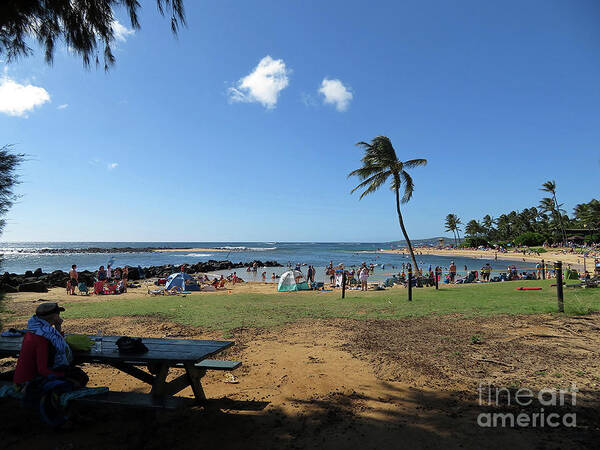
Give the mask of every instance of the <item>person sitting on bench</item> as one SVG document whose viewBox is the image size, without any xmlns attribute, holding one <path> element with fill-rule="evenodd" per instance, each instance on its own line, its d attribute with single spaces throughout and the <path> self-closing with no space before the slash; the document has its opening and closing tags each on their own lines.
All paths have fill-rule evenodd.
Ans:
<svg viewBox="0 0 600 450">
<path fill-rule="evenodd" d="M 24 336 L 13 380 L 15 384 L 21 388 L 25 388 L 33 381 L 43 384 L 44 380 L 51 379 L 61 379 L 69 383 L 71 389 L 85 386 L 89 380 L 86 374 L 79 368 L 72 366 L 73 356 L 70 348 L 63 336 L 62 327 L 63 320 L 59 313 L 65 310 L 56 303 L 50 302 L 44 302 L 37 307 L 35 313 L 29 320 L 27 324 L 27 332 Z"/>
</svg>

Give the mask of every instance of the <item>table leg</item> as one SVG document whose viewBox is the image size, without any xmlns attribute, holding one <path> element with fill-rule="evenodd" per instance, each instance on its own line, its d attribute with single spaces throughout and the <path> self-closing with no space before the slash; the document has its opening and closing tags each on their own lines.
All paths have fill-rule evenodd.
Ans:
<svg viewBox="0 0 600 450">
<path fill-rule="evenodd" d="M 166 393 L 166 379 L 169 369 L 169 365 L 164 363 L 160 367 L 157 374 L 156 374 L 152 388 L 151 393 L 154 397 L 165 397 Z"/>
<path fill-rule="evenodd" d="M 203 389 L 201 382 L 202 377 L 206 374 L 206 370 L 195 367 L 194 363 L 183 363 L 192 388 L 194 394 L 197 401 L 202 403 L 206 401 L 206 396 Z"/>
</svg>

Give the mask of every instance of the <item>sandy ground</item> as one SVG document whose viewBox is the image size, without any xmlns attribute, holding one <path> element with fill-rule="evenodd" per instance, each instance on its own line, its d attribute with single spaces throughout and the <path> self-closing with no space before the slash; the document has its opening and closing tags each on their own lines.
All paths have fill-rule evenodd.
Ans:
<svg viewBox="0 0 600 450">
<path fill-rule="evenodd" d="M 182 411 L 153 413 L 120 408 L 81 411 L 72 430 L 55 432 L 39 424 L 37 417 L 5 401 L 0 411 L 0 441 L 6 449 L 211 448 L 388 448 L 594 448 L 600 435 L 600 361 L 600 315 L 574 317 L 542 316 L 498 316 L 487 318 L 438 317 L 361 321 L 344 319 L 308 320 L 269 330 L 236 329 L 232 338 L 237 344 L 221 357 L 244 362 L 233 374 L 238 383 L 232 384 L 227 373 L 208 373 L 204 383 L 207 396 L 218 401 L 210 408 L 198 407 Z M 477 415 L 497 410 L 478 403 L 478 383 L 489 383 L 514 390 L 523 386 L 533 390 L 563 388 L 577 383 L 577 404 L 555 409 L 560 414 L 576 412 L 578 428 L 482 428 L 477 425 Z M 93 333 L 102 328 L 106 334 L 174 338 L 209 339 L 224 338 L 218 333 L 143 316 L 100 319 L 71 319 L 64 325 L 67 332 Z M 114 390 L 149 392 L 148 386 L 109 366 L 84 365 L 93 386 L 107 386 Z M 23 294 L 11 298 L 8 308 L 16 310 L 27 304 Z M 538 412 L 540 404 L 518 409 L 502 406 L 501 412 Z M 8 370 L 15 365 L 12 359 L 0 360 L 0 370 Z M 472 343 L 474 334 L 481 335 L 481 344 Z M 5 326 L 24 324 L 10 319 Z M 189 387 L 179 395 L 192 396 Z"/>
<path fill-rule="evenodd" d="M 513 252 L 501 253 L 491 250 L 444 249 L 430 248 L 414 248 L 415 254 L 428 254 L 442 256 L 450 256 L 465 257 L 479 259 L 494 259 L 496 253 L 499 260 L 516 261 L 530 261 L 536 263 L 543 260 L 548 264 L 552 264 L 556 261 L 562 261 L 565 267 L 569 264 L 574 268 L 580 270 L 584 269 L 584 258 L 582 254 L 568 253 L 565 251 L 552 249 L 539 255 L 531 254 L 523 255 L 523 252 Z M 594 269 L 594 257 L 587 257 L 585 260 L 587 270 L 592 273 Z M 409 254 L 407 249 L 397 249 L 392 250 L 379 250 L 383 253 L 390 253 Z"/>
</svg>

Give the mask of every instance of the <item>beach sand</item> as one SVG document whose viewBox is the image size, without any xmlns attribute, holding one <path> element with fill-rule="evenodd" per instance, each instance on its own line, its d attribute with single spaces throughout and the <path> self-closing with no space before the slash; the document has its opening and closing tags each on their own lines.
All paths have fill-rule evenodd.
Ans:
<svg viewBox="0 0 600 450">
<path fill-rule="evenodd" d="M 569 264 L 573 268 L 583 271 L 584 265 L 584 256 L 580 254 L 570 253 L 566 253 L 559 249 L 550 249 L 545 253 L 541 253 L 540 255 L 532 254 L 523 255 L 523 252 L 510 252 L 502 253 L 491 250 L 451 249 L 428 248 L 414 248 L 415 254 L 424 254 L 453 257 L 464 257 L 478 259 L 493 259 L 497 253 L 497 260 L 516 261 L 529 261 L 537 264 L 543 260 L 552 267 L 555 261 L 562 261 L 565 269 Z M 592 274 L 594 270 L 594 257 L 587 257 L 585 260 L 586 269 Z M 384 250 L 378 252 L 385 253 L 410 254 L 407 249 Z M 536 269 L 534 263 L 531 270 Z"/>
</svg>

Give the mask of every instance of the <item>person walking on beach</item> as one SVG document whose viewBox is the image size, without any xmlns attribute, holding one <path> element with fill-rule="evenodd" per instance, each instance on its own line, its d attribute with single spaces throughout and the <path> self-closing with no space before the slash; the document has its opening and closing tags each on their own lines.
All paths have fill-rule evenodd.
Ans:
<svg viewBox="0 0 600 450">
<path fill-rule="evenodd" d="M 74 263 L 69 273 L 70 279 L 70 295 L 75 295 L 75 287 L 78 286 L 78 274 L 76 269 L 77 267 Z"/>
<path fill-rule="evenodd" d="M 367 291 L 368 283 L 369 270 L 364 262 L 363 263 L 358 273 L 361 286 L 361 291 Z"/>
<path fill-rule="evenodd" d="M 456 271 L 457 269 L 455 264 L 454 261 L 451 261 L 451 264 L 449 268 L 449 274 L 450 282 L 453 283 L 454 283 L 456 275 Z"/>
<path fill-rule="evenodd" d="M 262 272 L 262 281 L 265 282 L 266 282 L 266 272 Z"/>
</svg>

